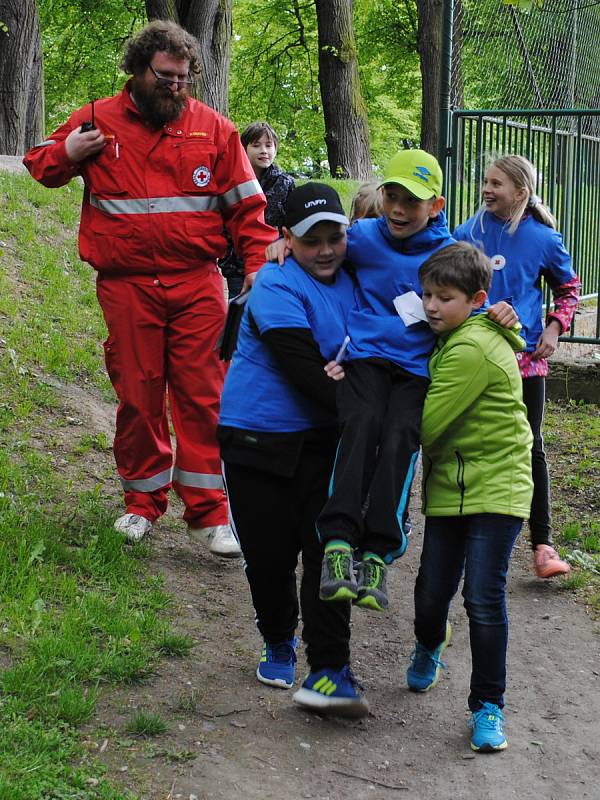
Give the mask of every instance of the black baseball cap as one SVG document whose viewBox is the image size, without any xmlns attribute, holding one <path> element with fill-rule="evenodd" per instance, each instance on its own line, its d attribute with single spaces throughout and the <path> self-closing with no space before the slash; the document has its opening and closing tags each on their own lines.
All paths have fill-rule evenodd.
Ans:
<svg viewBox="0 0 600 800">
<path fill-rule="evenodd" d="M 319 222 L 326 221 L 332 221 L 349 226 L 349 221 L 345 214 L 338 194 L 333 188 L 325 184 L 314 182 L 309 182 L 295 189 L 289 194 L 286 205 L 284 225 L 294 236 L 301 237 L 307 233 L 310 228 Z"/>
</svg>

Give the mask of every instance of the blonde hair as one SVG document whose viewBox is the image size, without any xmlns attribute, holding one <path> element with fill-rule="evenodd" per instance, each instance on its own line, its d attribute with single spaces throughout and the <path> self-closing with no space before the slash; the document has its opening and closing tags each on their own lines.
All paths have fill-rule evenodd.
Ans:
<svg viewBox="0 0 600 800">
<path fill-rule="evenodd" d="M 361 185 L 353 198 L 351 207 L 350 220 L 351 224 L 358 219 L 365 218 L 375 218 L 381 216 L 383 213 L 382 197 L 379 188 L 380 184 L 376 181 L 369 181 Z"/>
<path fill-rule="evenodd" d="M 511 154 L 497 158 L 490 163 L 487 169 L 494 167 L 500 170 L 511 180 L 518 191 L 525 191 L 524 197 L 512 206 L 509 221 L 508 233 L 513 234 L 516 230 L 523 215 L 526 210 L 539 222 L 553 229 L 557 227 L 556 220 L 550 210 L 535 193 L 536 181 L 536 171 L 534 165 L 525 157 Z M 476 214 L 483 231 L 483 218 L 485 213 L 485 206 L 482 206 Z"/>
</svg>

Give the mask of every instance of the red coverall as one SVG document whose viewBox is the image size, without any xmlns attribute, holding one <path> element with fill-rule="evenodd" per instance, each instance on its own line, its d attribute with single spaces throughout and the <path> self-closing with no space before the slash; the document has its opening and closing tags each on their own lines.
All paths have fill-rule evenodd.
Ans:
<svg viewBox="0 0 600 800">
<path fill-rule="evenodd" d="M 215 346 L 225 315 L 223 283 L 215 261 L 227 253 L 224 226 L 229 231 L 236 251 L 242 253 L 247 272 L 256 272 L 264 262 L 264 249 L 278 234 L 264 222 L 265 198 L 231 122 L 192 98 L 180 117 L 157 131 L 146 124 L 131 99 L 128 83 L 119 95 L 95 102 L 95 124 L 104 133 L 106 145 L 98 155 L 77 164 L 68 160 L 64 142 L 70 132 L 92 117 L 89 104 L 76 112 L 44 142 L 30 150 L 23 161 L 33 177 L 48 187 L 62 186 L 79 173 L 85 185 L 79 234 L 80 256 L 98 271 L 97 294 L 109 332 L 104 346 L 107 369 L 119 400 L 114 451 L 128 512 L 154 520 L 167 509 L 167 491 L 172 485 L 185 503 L 184 519 L 194 528 L 226 524 L 227 510 L 215 433 L 224 374 Z M 177 445 L 174 466 L 167 413 L 167 392 Z"/>
</svg>

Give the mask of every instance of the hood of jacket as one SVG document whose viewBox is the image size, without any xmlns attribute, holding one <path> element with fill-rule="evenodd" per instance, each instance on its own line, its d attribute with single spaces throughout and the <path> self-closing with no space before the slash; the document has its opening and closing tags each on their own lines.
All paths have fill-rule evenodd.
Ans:
<svg viewBox="0 0 600 800">
<path fill-rule="evenodd" d="M 456 334 L 460 331 L 465 331 L 473 326 L 482 326 L 499 334 L 508 342 L 514 352 L 519 352 L 524 350 L 525 346 L 525 342 L 520 333 L 522 329 L 520 323 L 517 323 L 509 329 L 501 326 L 492 320 L 487 314 L 487 309 L 482 308 L 474 312 L 468 319 L 455 329 L 439 336 L 436 350 L 438 350 Z"/>
</svg>

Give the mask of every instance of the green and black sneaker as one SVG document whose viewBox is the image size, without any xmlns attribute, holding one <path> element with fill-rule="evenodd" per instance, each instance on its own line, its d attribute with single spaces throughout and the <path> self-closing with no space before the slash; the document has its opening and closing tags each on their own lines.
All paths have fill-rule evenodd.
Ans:
<svg viewBox="0 0 600 800">
<path fill-rule="evenodd" d="M 358 607 L 379 611 L 388 609 L 388 602 L 386 582 L 386 566 L 383 560 L 375 554 L 369 553 L 364 556 L 358 567 L 358 589 L 355 603 Z"/>
<path fill-rule="evenodd" d="M 357 600 L 357 586 L 353 566 L 353 554 L 351 546 L 345 542 L 337 540 L 326 545 L 322 566 L 319 597 L 324 601 L 340 601 Z"/>
</svg>

